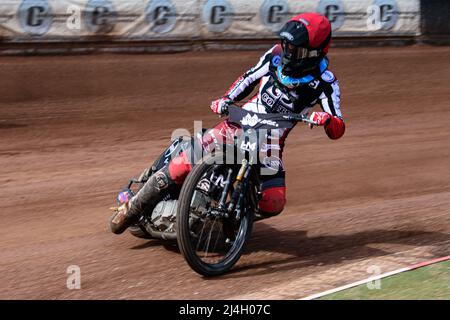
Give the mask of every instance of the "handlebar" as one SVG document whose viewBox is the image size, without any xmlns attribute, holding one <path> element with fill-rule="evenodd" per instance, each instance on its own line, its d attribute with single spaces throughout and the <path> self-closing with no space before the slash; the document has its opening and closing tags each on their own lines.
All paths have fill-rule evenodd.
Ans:
<svg viewBox="0 0 450 320">
<path fill-rule="evenodd" d="M 309 116 L 293 113 L 274 113 L 276 114 L 271 114 L 271 120 L 278 121 L 284 121 L 301 122 L 309 124 L 314 126 L 318 126 L 318 123 L 314 121 L 310 120 Z M 242 106 L 233 103 L 224 106 L 223 113 L 221 117 L 229 114 L 228 106 L 233 106 L 241 108 Z M 257 115 L 259 114 L 262 115 L 268 115 L 254 112 L 251 112 Z M 254 103 L 256 102 L 249 101 L 245 103 Z"/>
<path fill-rule="evenodd" d="M 290 120 L 294 121 L 307 123 L 309 124 L 318 126 L 317 122 L 310 120 L 308 116 L 302 115 L 290 114 L 288 115 L 284 115 L 283 118 L 285 120 Z"/>
</svg>

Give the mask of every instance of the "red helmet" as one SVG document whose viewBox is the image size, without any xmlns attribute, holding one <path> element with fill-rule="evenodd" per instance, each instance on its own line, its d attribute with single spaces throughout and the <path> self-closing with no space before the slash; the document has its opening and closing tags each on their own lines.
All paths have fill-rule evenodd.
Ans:
<svg viewBox="0 0 450 320">
<path fill-rule="evenodd" d="M 281 41 L 281 46 L 283 51 L 281 64 L 283 74 L 289 76 L 298 77 L 309 74 L 319 67 L 321 60 L 325 57 L 328 52 L 331 40 L 332 32 L 331 25 L 328 19 L 324 16 L 317 13 L 304 13 L 294 17 L 284 25 L 279 34 Z"/>
</svg>

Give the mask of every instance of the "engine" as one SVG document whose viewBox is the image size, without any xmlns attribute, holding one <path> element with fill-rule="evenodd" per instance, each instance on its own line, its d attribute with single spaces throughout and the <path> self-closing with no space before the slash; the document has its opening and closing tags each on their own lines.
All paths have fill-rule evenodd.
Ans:
<svg viewBox="0 0 450 320">
<path fill-rule="evenodd" d="M 151 224 L 153 225 L 153 229 L 155 229 L 158 231 L 166 233 L 175 233 L 175 227 L 177 207 L 177 200 L 167 200 L 159 202 L 153 211 L 151 217 Z"/>
</svg>

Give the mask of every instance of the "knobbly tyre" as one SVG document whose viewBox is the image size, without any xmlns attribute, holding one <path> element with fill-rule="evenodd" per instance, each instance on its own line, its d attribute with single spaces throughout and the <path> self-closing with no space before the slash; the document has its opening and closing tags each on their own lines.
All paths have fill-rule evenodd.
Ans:
<svg viewBox="0 0 450 320">
<path fill-rule="evenodd" d="M 152 211 L 141 214 L 139 221 L 128 229 L 131 234 L 140 238 L 153 238 L 176 242 L 186 261 L 193 270 L 204 276 L 218 276 L 230 270 L 239 259 L 250 236 L 253 222 L 267 218 L 259 213 L 258 204 L 261 183 L 259 179 L 260 161 L 256 150 L 259 146 L 260 132 L 283 128 L 292 128 L 298 121 L 317 125 L 305 115 L 297 114 L 262 114 L 250 112 L 236 106 L 228 106 L 228 120 L 239 128 L 234 134 L 232 143 L 216 144 L 214 150 L 194 163 L 192 170 L 180 188 L 173 190 Z M 131 179 L 126 189 L 119 193 L 117 200 L 119 205 L 129 200 L 150 177 L 173 156 L 183 151 L 192 140 L 186 141 L 181 137 L 176 139 L 161 157 L 155 161 L 152 167 L 144 171 L 138 179 Z"/>
</svg>

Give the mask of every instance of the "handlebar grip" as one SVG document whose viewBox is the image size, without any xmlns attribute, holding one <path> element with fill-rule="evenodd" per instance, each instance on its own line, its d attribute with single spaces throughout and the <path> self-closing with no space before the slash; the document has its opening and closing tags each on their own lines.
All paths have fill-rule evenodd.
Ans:
<svg viewBox="0 0 450 320">
<path fill-rule="evenodd" d="M 318 126 L 318 123 L 307 118 L 303 118 L 303 119 L 302 121 L 309 124 L 313 125 Z"/>
<path fill-rule="evenodd" d="M 224 104 L 221 111 L 221 115 L 228 115 L 229 113 L 229 107 L 228 109 L 229 105 L 228 104 Z"/>
</svg>

